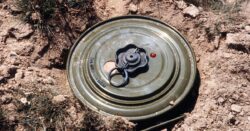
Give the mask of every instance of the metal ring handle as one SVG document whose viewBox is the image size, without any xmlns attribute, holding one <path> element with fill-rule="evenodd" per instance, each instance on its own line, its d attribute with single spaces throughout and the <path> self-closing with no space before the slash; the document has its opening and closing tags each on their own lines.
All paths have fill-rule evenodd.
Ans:
<svg viewBox="0 0 250 131">
<path fill-rule="evenodd" d="M 112 69 L 109 73 L 108 78 L 110 85 L 117 87 L 119 87 L 123 86 L 128 83 L 128 72 L 125 70 L 123 69 L 122 71 L 120 68 L 116 67 Z M 112 74 L 112 73 L 114 70 L 118 70 L 124 72 L 125 76 L 126 77 L 122 77 L 124 78 L 122 83 L 118 84 L 116 84 L 112 83 L 111 78 L 112 80 L 112 77 L 116 75 L 117 74 L 118 74 L 118 73 Z M 119 74 L 123 75 L 120 73 Z"/>
</svg>

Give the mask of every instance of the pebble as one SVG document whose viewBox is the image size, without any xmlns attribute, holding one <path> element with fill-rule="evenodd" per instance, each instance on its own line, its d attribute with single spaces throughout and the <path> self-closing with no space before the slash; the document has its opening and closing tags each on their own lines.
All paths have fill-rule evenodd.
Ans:
<svg viewBox="0 0 250 131">
<path fill-rule="evenodd" d="M 34 50 L 34 45 L 30 42 L 24 42 L 26 43 L 21 43 L 21 46 L 15 50 L 18 55 L 25 56 L 30 56 Z"/>
<path fill-rule="evenodd" d="M 54 96 L 52 100 L 52 103 L 57 104 L 64 102 L 66 99 L 63 95 L 56 95 L 58 96 Z"/>
<path fill-rule="evenodd" d="M 185 14 L 190 16 L 194 18 L 198 16 L 200 12 L 198 8 L 195 6 L 191 4 L 191 5 L 184 9 L 183 12 Z"/>
<path fill-rule="evenodd" d="M 225 99 L 221 97 L 219 97 L 217 101 L 219 102 L 217 103 L 221 103 L 220 104 L 225 102 Z"/>
<path fill-rule="evenodd" d="M 13 51 L 12 50 L 9 54 L 10 57 L 17 56 L 17 53 Z"/>
<path fill-rule="evenodd" d="M 11 11 L 12 14 L 18 14 L 22 12 L 16 5 L 10 5 L 9 7 Z"/>
<path fill-rule="evenodd" d="M 34 21 L 39 21 L 40 19 L 40 14 L 38 13 L 32 13 L 31 15 L 31 19 Z"/>
<path fill-rule="evenodd" d="M 183 9 L 187 8 L 187 4 L 183 1 L 176 1 L 177 6 L 179 9 Z"/>
<path fill-rule="evenodd" d="M 129 11 L 133 13 L 136 13 L 138 9 L 136 5 L 132 3 L 129 5 Z"/>
<path fill-rule="evenodd" d="M 228 35 L 227 33 L 226 42 L 228 44 L 236 43 L 236 42 L 235 38 L 236 40 L 238 36 L 237 37 L 238 34 L 229 33 Z"/>
<path fill-rule="evenodd" d="M 27 98 L 21 98 L 20 100 L 23 104 L 27 104 L 28 103 Z"/>
<path fill-rule="evenodd" d="M 31 26 L 32 25 L 26 24 L 21 24 L 19 25 L 14 27 L 10 29 L 10 31 L 18 40 L 22 39 L 31 35 L 34 31 Z"/>
<path fill-rule="evenodd" d="M 231 110 L 238 113 L 241 112 L 242 108 L 241 106 L 234 104 L 231 105 Z"/>
<path fill-rule="evenodd" d="M 25 78 L 24 77 L 24 72 L 22 70 L 18 70 L 15 76 L 15 79 L 18 80 Z"/>
<path fill-rule="evenodd" d="M 249 33 L 250 33 L 250 26 L 245 26 L 245 30 Z"/>
<path fill-rule="evenodd" d="M 231 58 L 233 56 L 229 53 L 225 53 L 227 52 L 223 53 L 223 56 L 221 57 L 227 58 Z"/>
<path fill-rule="evenodd" d="M 54 85 L 55 84 L 55 80 L 51 77 L 49 77 L 47 78 L 42 80 L 43 83 L 46 84 Z"/>
</svg>

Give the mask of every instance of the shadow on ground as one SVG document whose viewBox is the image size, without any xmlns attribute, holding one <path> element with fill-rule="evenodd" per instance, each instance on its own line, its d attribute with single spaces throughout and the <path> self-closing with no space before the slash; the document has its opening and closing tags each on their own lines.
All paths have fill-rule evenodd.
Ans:
<svg viewBox="0 0 250 131">
<path fill-rule="evenodd" d="M 184 114 L 185 113 L 191 112 L 194 108 L 198 97 L 200 84 L 200 75 L 198 70 L 197 69 L 196 81 L 195 79 L 194 85 L 191 91 L 190 92 L 182 102 L 169 112 L 159 117 L 149 120 L 142 122 L 138 122 L 136 128 L 136 130 L 141 130 L 146 129 L 152 126 L 154 126 L 161 123 L 174 119 Z M 165 125 L 160 126 L 156 128 L 150 130 L 158 130 L 165 129 L 172 130 L 175 125 L 182 120 L 184 118 L 177 120 L 169 123 Z"/>
</svg>

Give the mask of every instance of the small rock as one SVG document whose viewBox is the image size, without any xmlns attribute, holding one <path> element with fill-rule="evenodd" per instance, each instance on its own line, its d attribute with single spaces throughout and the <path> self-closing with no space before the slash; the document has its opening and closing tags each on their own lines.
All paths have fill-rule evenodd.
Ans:
<svg viewBox="0 0 250 131">
<path fill-rule="evenodd" d="M 227 58 L 231 58 L 233 56 L 229 53 L 224 52 L 222 57 Z"/>
<path fill-rule="evenodd" d="M 175 103 L 174 101 L 170 101 L 169 103 L 172 107 Z"/>
<path fill-rule="evenodd" d="M 21 102 L 24 104 L 27 104 L 28 103 L 27 98 L 21 98 L 20 101 Z"/>
<path fill-rule="evenodd" d="M 8 72 L 8 67 L 4 65 L 1 65 L 0 68 L 0 76 L 3 76 L 7 74 Z"/>
<path fill-rule="evenodd" d="M 17 73 L 17 68 L 15 67 L 11 67 L 2 65 L 1 67 L 0 65 L 0 82 L 11 78 L 15 77 L 16 71 Z"/>
<path fill-rule="evenodd" d="M 36 13 L 32 13 L 31 16 L 32 21 L 37 22 L 35 21 L 39 21 L 41 17 L 39 13 L 37 11 Z"/>
<path fill-rule="evenodd" d="M 191 4 L 191 5 L 184 9 L 183 12 L 185 15 L 188 15 L 194 18 L 198 16 L 200 12 L 198 8 L 195 6 Z"/>
<path fill-rule="evenodd" d="M 219 97 L 217 101 L 219 101 L 217 102 L 221 104 L 225 102 L 225 99 L 221 97 Z"/>
<path fill-rule="evenodd" d="M 11 11 L 11 12 L 13 15 L 20 14 L 22 11 L 15 5 L 10 5 L 9 7 Z"/>
<path fill-rule="evenodd" d="M 24 77 L 24 72 L 22 70 L 18 70 L 15 76 L 15 79 L 18 80 L 25 78 Z"/>
<path fill-rule="evenodd" d="M 13 51 L 12 50 L 9 54 L 10 57 L 17 56 L 17 53 Z"/>
<path fill-rule="evenodd" d="M 18 57 L 11 57 L 9 60 L 10 64 L 17 66 L 21 64 L 21 59 Z"/>
<path fill-rule="evenodd" d="M 220 38 L 219 36 L 216 36 L 214 42 L 213 41 L 215 49 L 218 49 L 219 48 Z"/>
<path fill-rule="evenodd" d="M 26 129 L 24 125 L 20 124 L 18 124 L 15 129 L 17 131 L 25 131 Z"/>
<path fill-rule="evenodd" d="M 34 31 L 31 26 L 32 25 L 26 24 L 21 24 L 16 27 L 11 28 L 10 31 L 18 40 L 22 39 L 31 35 Z"/>
<path fill-rule="evenodd" d="M 59 27 L 55 27 L 55 30 L 58 34 L 60 32 L 60 28 Z"/>
<path fill-rule="evenodd" d="M 242 111 L 238 114 L 241 116 L 244 116 L 245 112 L 244 114 L 244 111 Z"/>
<path fill-rule="evenodd" d="M 250 34 L 242 32 L 240 33 L 228 33 L 226 37 L 226 42 L 227 46 L 229 49 L 233 49 L 237 51 L 239 51 L 245 53 L 250 53 L 250 49 L 249 51 L 250 45 L 249 46 L 250 38 Z"/>
<path fill-rule="evenodd" d="M 54 85 L 55 84 L 55 80 L 53 78 L 49 77 L 45 79 L 43 79 L 43 83 L 46 84 Z"/>
<path fill-rule="evenodd" d="M 239 99 L 239 95 L 237 94 L 233 94 L 232 97 L 232 99 L 237 100 Z"/>
<path fill-rule="evenodd" d="M 208 46 L 208 50 L 209 52 L 213 52 L 215 49 L 215 45 L 214 45 L 210 43 L 211 44 L 206 45 Z"/>
<path fill-rule="evenodd" d="M 66 99 L 63 95 L 56 95 L 58 96 L 54 96 L 52 100 L 52 103 L 57 104 L 64 102 Z"/>
<path fill-rule="evenodd" d="M 249 34 L 250 32 L 250 26 L 246 26 L 245 29 Z"/>
<path fill-rule="evenodd" d="M 238 113 L 241 112 L 242 108 L 241 106 L 234 104 L 231 105 L 231 110 Z"/>
<path fill-rule="evenodd" d="M 20 47 L 16 49 L 16 53 L 19 55 L 24 56 L 29 56 L 33 53 L 34 49 L 34 45 L 33 44 L 29 42 L 24 42 L 26 43 L 23 43 Z"/>
<path fill-rule="evenodd" d="M 138 9 L 136 5 L 132 3 L 129 5 L 129 11 L 133 13 L 136 13 Z"/>
<path fill-rule="evenodd" d="M 237 40 L 236 41 L 237 37 L 238 34 L 229 33 L 228 35 L 227 33 L 226 40 L 226 41 L 227 44 L 238 43 L 236 42 Z"/>
<path fill-rule="evenodd" d="M 176 1 L 177 6 L 179 9 L 183 9 L 187 8 L 187 6 L 186 2 L 185 2 L 182 0 L 180 1 Z"/>
<path fill-rule="evenodd" d="M 196 62 L 198 63 L 200 61 L 200 57 L 196 57 Z"/>
</svg>

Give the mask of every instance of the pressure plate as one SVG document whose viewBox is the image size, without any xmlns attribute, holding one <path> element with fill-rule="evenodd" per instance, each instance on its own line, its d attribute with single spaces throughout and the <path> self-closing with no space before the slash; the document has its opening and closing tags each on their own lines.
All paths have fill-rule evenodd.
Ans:
<svg viewBox="0 0 250 131">
<path fill-rule="evenodd" d="M 119 115 L 135 121 L 143 120 L 155 117 L 169 111 L 184 99 L 192 87 L 195 79 L 196 71 L 196 63 L 194 54 L 188 43 L 178 31 L 172 27 L 164 23 L 154 19 L 140 16 L 124 16 L 110 19 L 100 23 L 87 30 L 73 46 L 69 55 L 67 66 L 69 84 L 73 90 L 78 99 L 91 109 L 105 115 Z"/>
</svg>

